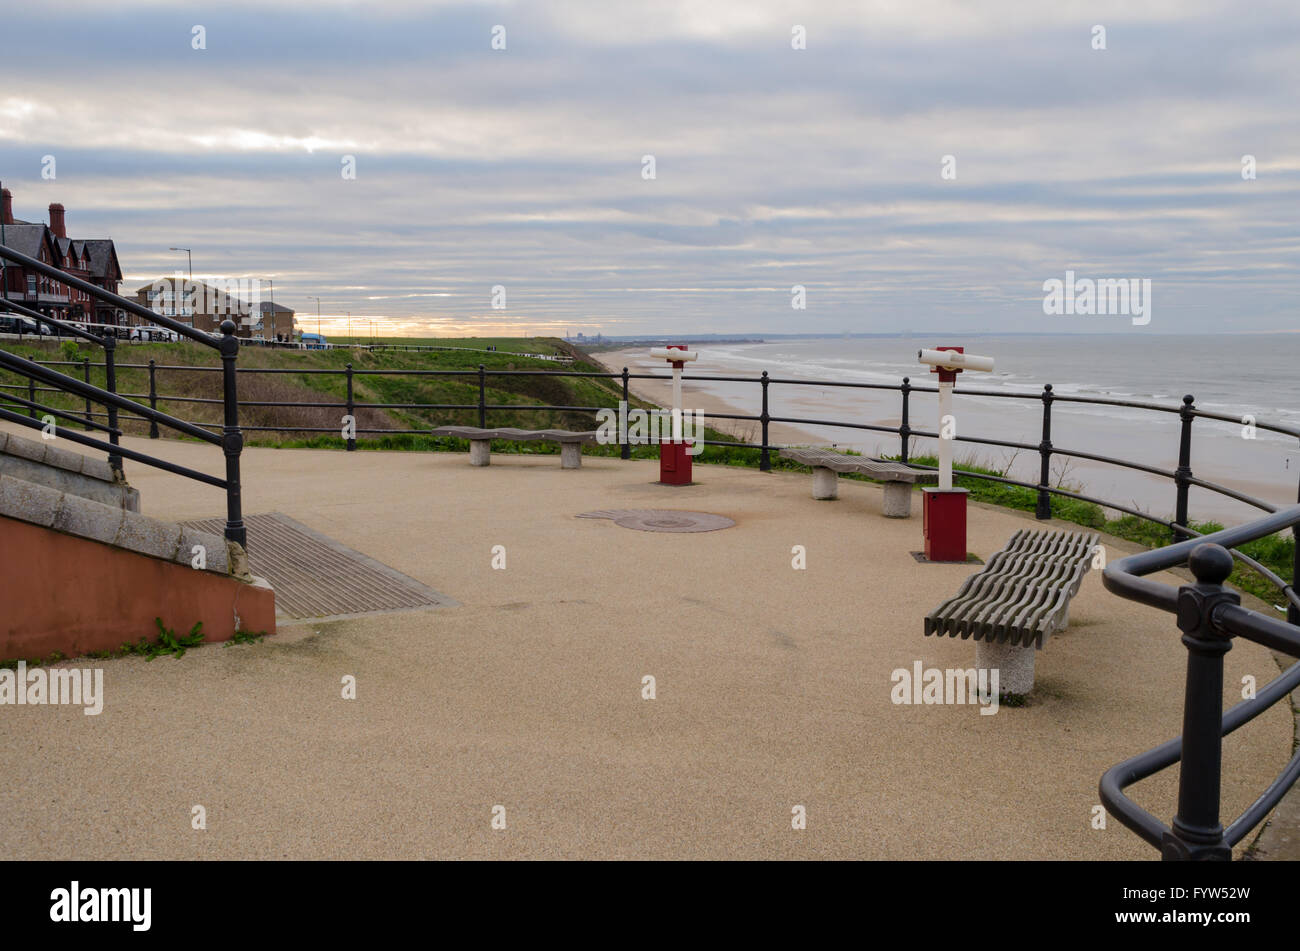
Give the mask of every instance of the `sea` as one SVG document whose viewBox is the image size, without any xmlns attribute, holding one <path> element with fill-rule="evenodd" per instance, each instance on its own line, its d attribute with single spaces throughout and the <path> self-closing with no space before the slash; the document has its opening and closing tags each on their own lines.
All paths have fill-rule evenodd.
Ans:
<svg viewBox="0 0 1300 951">
<path fill-rule="evenodd" d="M 1300 431 L 1300 333 L 1177 335 L 1123 334 L 854 337 L 789 339 L 758 343 L 707 342 L 690 346 L 701 353 L 697 362 L 688 365 L 683 400 L 689 410 L 692 386 L 743 413 L 759 413 L 759 385 L 699 379 L 713 374 L 757 377 L 766 370 L 772 378 L 897 384 L 909 376 L 914 385 L 933 385 L 938 378 L 916 359 L 918 349 L 956 345 L 994 360 L 993 372 L 965 372 L 958 377 L 953 407 L 958 439 L 954 457 L 1006 471 L 1010 477 L 1036 481 L 1040 466 L 1039 453 L 961 442 L 962 437 L 986 437 L 1037 445 L 1042 437 L 1042 400 L 1013 400 L 963 391 L 1021 392 L 1038 396 L 1049 382 L 1059 397 L 1082 396 L 1152 403 L 1177 409 L 1185 395 L 1193 395 L 1196 408 L 1232 416 L 1232 422 L 1198 419 L 1192 423 L 1192 475 L 1280 506 L 1295 504 L 1300 473 L 1300 439 L 1257 428 L 1266 421 Z M 1181 420 L 1173 413 L 1058 401 L 1053 404 L 1051 440 L 1055 447 L 1115 457 L 1171 471 L 1177 467 Z M 901 401 L 898 392 L 773 383 L 769 388 L 769 411 L 773 416 L 897 426 Z M 1052 483 L 1167 519 L 1174 513 L 1175 487 L 1171 480 L 1121 466 L 1057 456 L 1052 468 Z M 807 443 L 878 453 L 899 451 L 898 436 L 810 423 L 798 423 Z M 1195 486 L 1189 495 L 1189 518 L 1231 525 L 1257 518 L 1262 510 Z M 912 394 L 909 424 L 930 431 L 939 430 L 936 395 Z M 635 371 L 665 372 L 662 363 L 648 359 L 632 354 L 628 363 Z M 912 452 L 935 452 L 934 440 L 917 439 Z"/>
</svg>

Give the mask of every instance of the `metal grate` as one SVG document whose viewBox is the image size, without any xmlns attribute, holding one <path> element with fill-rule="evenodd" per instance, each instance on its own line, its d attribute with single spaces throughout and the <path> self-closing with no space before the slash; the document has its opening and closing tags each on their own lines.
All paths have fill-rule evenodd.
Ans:
<svg viewBox="0 0 1300 951">
<path fill-rule="evenodd" d="M 275 590 L 277 614 L 292 619 L 336 618 L 381 612 L 457 606 L 455 601 L 404 574 L 316 532 L 280 512 L 246 516 L 250 570 L 255 575 L 265 578 Z M 220 535 L 226 523 L 219 518 L 184 523 Z"/>
</svg>

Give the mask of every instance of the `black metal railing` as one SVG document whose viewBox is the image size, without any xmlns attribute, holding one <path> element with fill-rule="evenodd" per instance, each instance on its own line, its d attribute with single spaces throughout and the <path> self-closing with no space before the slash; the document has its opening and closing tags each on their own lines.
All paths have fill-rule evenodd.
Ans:
<svg viewBox="0 0 1300 951">
<path fill-rule="evenodd" d="M 1037 492 L 1036 516 L 1050 519 L 1052 495 L 1091 503 L 1167 527 L 1174 542 L 1194 536 L 1189 523 L 1189 491 L 1194 486 L 1264 512 L 1276 512 L 1276 504 L 1195 476 L 1190 465 L 1193 445 L 1193 420 L 1202 419 L 1242 425 L 1239 417 L 1198 409 L 1190 394 L 1178 405 L 1056 393 L 1050 383 L 1037 392 L 969 388 L 962 394 L 1038 404 L 1041 408 L 1041 439 L 1036 443 L 957 433 L 952 441 L 1029 452 L 1039 455 L 1038 479 L 1034 482 L 986 473 L 962 471 L 961 477 L 1027 488 Z M 358 410 L 467 411 L 484 427 L 494 412 L 562 412 L 592 414 L 609 407 L 489 402 L 491 379 L 530 377 L 607 379 L 621 385 L 623 403 L 629 402 L 631 380 L 668 381 L 664 374 L 559 370 L 497 370 L 484 367 L 449 370 L 356 369 L 350 363 L 342 368 L 240 367 L 238 374 L 342 377 L 347 395 L 343 402 L 317 401 L 238 400 L 238 406 L 254 408 L 300 408 L 337 409 L 353 417 Z M 937 386 L 917 385 L 905 376 L 900 384 L 869 383 L 774 377 L 765 372 L 759 376 L 687 375 L 683 380 L 757 384 L 760 410 L 759 414 L 711 413 L 709 419 L 757 423 L 759 441 L 704 439 L 704 445 L 757 449 L 760 469 L 771 469 L 771 451 L 786 447 L 771 441 L 771 425 L 816 426 L 891 435 L 899 438 L 897 458 L 917 468 L 935 469 L 913 462 L 911 444 L 915 438 L 939 439 L 939 433 L 911 426 L 911 403 L 914 393 L 938 393 Z M 1168 468 L 1064 446 L 1053 440 L 1053 407 L 1059 403 L 1118 407 L 1179 418 L 1178 444 L 1171 446 L 1177 468 Z M 1161 478 L 1174 484 L 1170 520 L 1122 504 L 1051 484 L 1051 464 L 1056 457 L 1106 464 Z M 772 386 L 809 386 L 898 392 L 901 397 L 898 426 L 839 420 L 771 415 L 769 399 Z M 460 379 L 471 387 L 474 402 L 386 402 L 357 400 L 355 384 L 371 377 Z M 118 363 L 117 367 L 148 371 L 148 392 L 124 394 L 156 408 L 158 402 L 224 405 L 225 399 L 165 394 L 158 389 L 157 374 L 224 372 L 224 368 L 157 364 L 154 360 L 145 363 Z M 267 426 L 244 426 L 243 430 L 327 434 L 340 432 L 340 426 Z M 358 435 L 427 434 L 429 427 L 355 428 Z M 1300 429 L 1258 420 L 1254 428 L 1300 440 Z M 41 361 L 46 366 L 76 366 L 72 361 Z M 213 423 L 195 422 L 208 430 L 223 428 Z M 624 443 L 622 455 L 628 459 L 630 447 Z M 354 438 L 346 443 L 349 450 L 357 448 Z M 1300 615 L 1292 614 L 1290 621 L 1300 624 Z"/>
<path fill-rule="evenodd" d="M 158 411 L 155 402 L 148 408 L 117 392 L 116 336 L 107 333 L 101 337 L 7 297 L 8 287 L 0 296 L 0 309 L 55 328 L 62 334 L 87 341 L 102 348 L 104 355 L 105 387 L 96 387 L 89 382 L 89 360 L 84 362 L 85 377 L 81 380 L 56 370 L 52 366 L 0 350 L 0 367 L 26 380 L 27 398 L 0 393 L 0 399 L 27 408 L 26 416 L 0 406 L 0 418 L 35 429 L 41 429 L 85 446 L 106 452 L 110 464 L 120 475 L 123 457 L 225 490 L 227 502 L 226 538 L 246 547 L 246 529 L 243 522 L 240 486 L 240 457 L 244 440 L 239 426 L 236 364 L 239 346 L 233 321 L 223 321 L 220 340 L 1 244 L 0 259 L 88 294 L 94 300 L 101 301 L 218 351 L 222 362 L 224 422 L 218 437 L 205 428 Z M 120 414 L 149 421 L 155 435 L 160 424 L 184 434 L 221 447 L 225 458 L 225 478 L 218 478 L 120 445 Z M 57 425 L 57 418 L 69 419 L 69 414 L 36 402 L 37 392 L 57 391 L 82 397 L 87 403 L 83 426 L 107 432 L 110 441 L 106 443 Z M 55 420 L 47 424 L 35 419 L 38 412 Z M 105 407 L 104 414 L 92 413 L 92 403 Z M 107 424 L 96 423 L 96 415 L 106 417 Z"/>
<path fill-rule="evenodd" d="M 1240 555 L 1233 547 L 1300 525 L 1299 504 L 1252 523 L 1127 557 L 1110 565 L 1102 574 L 1106 588 L 1119 596 L 1174 614 L 1188 652 L 1182 735 L 1110 768 L 1099 781 L 1102 803 L 1119 821 L 1161 852 L 1165 860 L 1230 860 L 1233 847 L 1263 820 L 1300 776 L 1300 750 L 1295 754 L 1277 778 L 1239 817 L 1224 827 L 1220 814 L 1222 739 L 1285 698 L 1300 685 L 1300 663 L 1295 663 L 1250 698 L 1223 712 L 1223 658 L 1238 636 L 1300 659 L 1300 627 L 1240 606 L 1240 595 L 1223 585 Z M 1177 812 L 1168 826 L 1125 795 L 1124 789 L 1176 763 L 1180 763 Z M 1146 580 L 1145 575 L 1187 564 L 1197 581 L 1177 587 Z M 1300 604 L 1293 587 L 1265 570 L 1293 607 Z"/>
</svg>

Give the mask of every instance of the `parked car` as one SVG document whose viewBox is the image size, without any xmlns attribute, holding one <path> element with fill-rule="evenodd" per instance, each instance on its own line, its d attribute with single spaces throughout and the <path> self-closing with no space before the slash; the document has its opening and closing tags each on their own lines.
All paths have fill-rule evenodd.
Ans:
<svg viewBox="0 0 1300 951">
<path fill-rule="evenodd" d="M 47 325 L 21 315 L 6 314 L 0 316 L 0 332 L 25 335 L 48 336 L 53 334 L 53 330 Z"/>
</svg>

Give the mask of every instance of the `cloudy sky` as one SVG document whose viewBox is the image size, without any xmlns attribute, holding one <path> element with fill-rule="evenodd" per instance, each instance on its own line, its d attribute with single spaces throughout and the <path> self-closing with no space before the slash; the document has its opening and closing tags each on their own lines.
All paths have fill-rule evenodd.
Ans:
<svg viewBox="0 0 1300 951">
<path fill-rule="evenodd" d="M 1295 3 L 1186 0 L 928 2 L 700 0 L 535 0 L 527 3 L 283 2 L 66 2 L 7 7 L 0 105 L 0 180 L 14 192 L 16 217 L 43 221 L 51 201 L 64 203 L 72 236 L 115 238 L 130 290 L 185 263 L 169 246 L 193 248 L 195 275 L 273 278 L 276 300 L 314 316 L 318 294 L 325 314 L 380 319 L 387 333 L 728 333 L 1126 330 L 1128 319 L 1043 315 L 1043 282 L 1053 277 L 1150 278 L 1153 320 L 1138 333 L 1300 329 L 1300 8 Z M 806 287 L 806 310 L 792 309 L 792 286 Z M 1256 179 L 1242 178 L 1245 155 L 1254 156 Z M 492 307 L 495 285 L 505 287 L 505 308 Z M 495 27 L 504 27 L 505 49 L 492 49 Z M 355 157 L 355 178 L 344 178 L 345 156 Z"/>
</svg>

